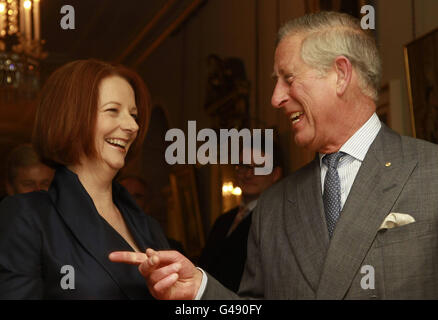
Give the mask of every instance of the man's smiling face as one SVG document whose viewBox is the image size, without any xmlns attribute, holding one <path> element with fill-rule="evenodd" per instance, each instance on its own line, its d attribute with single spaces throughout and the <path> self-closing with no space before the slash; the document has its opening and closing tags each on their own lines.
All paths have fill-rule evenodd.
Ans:
<svg viewBox="0 0 438 320">
<path fill-rule="evenodd" d="M 336 74 L 333 70 L 329 70 L 326 75 L 322 76 L 320 71 L 305 64 L 301 57 L 302 35 L 293 35 L 282 39 L 275 50 L 274 73 L 276 83 L 271 101 L 274 108 L 281 108 L 290 120 L 296 144 L 314 151 L 324 150 L 332 138 L 337 136 L 342 127 L 336 125 L 342 115 L 341 108 L 336 107 Z"/>
</svg>

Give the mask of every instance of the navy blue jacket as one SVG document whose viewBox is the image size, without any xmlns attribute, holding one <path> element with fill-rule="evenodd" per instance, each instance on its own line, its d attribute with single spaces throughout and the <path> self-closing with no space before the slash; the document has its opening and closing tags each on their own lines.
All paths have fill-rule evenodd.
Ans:
<svg viewBox="0 0 438 320">
<path fill-rule="evenodd" d="M 76 175 L 65 167 L 58 168 L 53 181 L 48 192 L 41 191 L 7 197 L 0 204 L 0 299 L 152 299 L 145 283 L 136 266 L 110 262 L 108 258 L 109 252 L 122 250 L 133 251 L 129 245 L 98 213 L 93 202 Z M 122 186 L 113 182 L 113 199 L 120 211 L 136 243 L 143 252 L 149 247 L 156 249 L 168 249 L 168 244 L 164 234 L 158 223 L 139 209 L 130 195 Z M 63 289 L 60 281 L 67 275 L 71 281 L 71 271 L 61 273 L 61 268 L 68 265 L 74 268 L 74 289 Z"/>
</svg>

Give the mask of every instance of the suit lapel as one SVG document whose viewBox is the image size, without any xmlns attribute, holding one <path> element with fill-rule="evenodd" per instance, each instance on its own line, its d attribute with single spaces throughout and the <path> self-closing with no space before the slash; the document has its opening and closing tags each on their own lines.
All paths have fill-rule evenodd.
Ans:
<svg viewBox="0 0 438 320">
<path fill-rule="evenodd" d="M 57 170 L 50 192 L 49 193 L 56 208 L 62 218 L 76 239 L 89 254 L 94 257 L 97 262 L 102 268 L 114 281 L 121 291 L 125 293 L 127 297 L 134 299 L 139 298 L 138 283 L 145 283 L 136 268 L 128 265 L 120 264 L 111 262 L 108 258 L 109 253 L 113 251 L 134 251 L 127 243 L 99 214 L 96 210 L 93 201 L 81 184 L 77 176 L 72 172 L 65 168 L 61 168 Z M 145 243 L 135 231 L 132 233 L 140 249 L 145 250 Z M 132 232 L 132 222 L 124 216 Z M 143 295 L 147 290 L 146 286 L 141 290 L 144 290 Z"/>
<path fill-rule="evenodd" d="M 319 163 L 316 159 L 301 170 L 297 172 L 298 176 L 294 179 L 289 180 L 286 190 L 286 199 L 284 214 L 286 233 L 288 236 L 290 244 L 295 254 L 304 276 L 307 280 L 312 289 L 316 292 L 328 246 L 328 233 L 325 221 L 321 193 L 321 187 Z"/>
<path fill-rule="evenodd" d="M 347 200 L 345 204 L 331 241 L 322 273 L 317 295 L 317 299 L 340 299 L 344 298 L 355 276 L 360 269 L 363 261 L 374 240 L 380 226 L 386 216 L 390 211 L 417 162 L 415 159 L 408 160 L 404 158 L 401 142 L 401 137 L 383 126 L 369 150 L 356 177 Z"/>
</svg>

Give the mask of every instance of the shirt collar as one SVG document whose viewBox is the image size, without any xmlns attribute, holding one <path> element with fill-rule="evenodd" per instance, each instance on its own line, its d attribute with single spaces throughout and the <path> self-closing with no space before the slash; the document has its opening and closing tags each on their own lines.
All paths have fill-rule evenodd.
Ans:
<svg viewBox="0 0 438 320">
<path fill-rule="evenodd" d="M 374 113 L 361 128 L 354 133 L 341 147 L 339 151 L 345 153 L 362 162 L 363 161 L 368 150 L 378 133 L 382 126 L 380 121 L 376 113 Z M 319 153 L 320 164 L 321 166 L 322 159 L 325 154 Z"/>
</svg>

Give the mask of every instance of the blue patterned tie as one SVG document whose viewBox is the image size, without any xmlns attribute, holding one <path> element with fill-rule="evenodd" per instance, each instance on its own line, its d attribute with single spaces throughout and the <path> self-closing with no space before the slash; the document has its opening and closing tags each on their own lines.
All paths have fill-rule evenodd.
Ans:
<svg viewBox="0 0 438 320">
<path fill-rule="evenodd" d="M 323 157 L 323 161 L 328 167 L 324 182 L 324 191 L 323 198 L 325 214 L 326 215 L 328 231 L 331 239 L 341 210 L 341 194 L 340 181 L 337 169 L 338 164 L 340 159 L 345 153 L 341 152 L 336 153 L 328 154 Z"/>
</svg>

